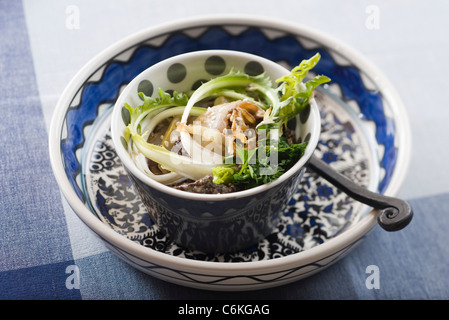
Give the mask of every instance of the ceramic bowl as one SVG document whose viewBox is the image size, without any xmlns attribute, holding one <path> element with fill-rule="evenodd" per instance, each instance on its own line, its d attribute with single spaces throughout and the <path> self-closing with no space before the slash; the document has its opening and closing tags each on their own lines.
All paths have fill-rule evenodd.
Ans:
<svg viewBox="0 0 449 320">
<path fill-rule="evenodd" d="M 407 173 L 411 150 L 411 133 L 406 110 L 394 87 L 381 71 L 369 60 L 351 47 L 335 38 L 306 26 L 260 17 L 233 14 L 191 18 L 152 27 L 131 35 L 107 48 L 89 61 L 68 84 L 56 105 L 49 133 L 50 157 L 55 176 L 62 192 L 74 213 L 108 248 L 125 262 L 151 276 L 184 286 L 210 290 L 255 290 L 277 286 L 297 281 L 324 270 L 332 272 L 331 266 L 348 254 L 377 226 L 377 211 L 358 203 L 313 173 L 306 171 L 299 186 L 282 215 L 276 230 L 253 247 L 239 252 L 207 255 L 177 246 L 159 232 L 133 187 L 112 143 L 110 128 L 112 108 L 123 89 L 139 74 L 156 63 L 176 55 L 199 50 L 222 49 L 252 53 L 291 68 L 303 59 L 320 51 L 321 59 L 316 68 L 317 73 L 329 75 L 333 82 L 316 92 L 321 116 L 321 133 L 315 155 L 340 172 L 373 191 L 392 196 L 397 195 Z"/>
<path fill-rule="evenodd" d="M 312 99 L 308 107 L 289 125 L 297 134 L 298 141 L 307 141 L 308 144 L 304 154 L 294 166 L 273 182 L 242 191 L 220 194 L 212 194 L 196 193 L 179 190 L 156 181 L 149 176 L 135 164 L 124 145 L 124 131 L 129 122 L 129 111 L 124 107 L 125 103 L 135 108 L 142 104 L 142 100 L 138 93 L 143 91 L 147 96 L 158 97 L 159 87 L 167 92 L 187 92 L 197 87 L 203 82 L 227 74 L 232 70 L 255 76 L 265 73 L 272 81 L 272 85 L 276 86 L 275 80 L 290 72 L 279 64 L 256 55 L 230 50 L 203 50 L 183 54 L 164 60 L 147 69 L 133 79 L 120 95 L 116 101 L 112 115 L 111 132 L 114 147 L 132 182 L 151 216 L 158 226 L 167 232 L 167 236 L 180 246 L 193 250 L 198 250 L 206 253 L 233 252 L 247 248 L 257 243 L 273 232 L 278 225 L 281 214 L 285 209 L 290 199 L 296 191 L 307 164 L 317 145 L 319 138 L 321 121 L 317 103 Z"/>
</svg>

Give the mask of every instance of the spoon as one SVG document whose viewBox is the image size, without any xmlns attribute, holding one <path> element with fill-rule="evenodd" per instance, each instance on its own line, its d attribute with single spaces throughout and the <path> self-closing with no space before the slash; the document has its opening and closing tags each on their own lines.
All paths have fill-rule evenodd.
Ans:
<svg viewBox="0 0 449 320">
<path fill-rule="evenodd" d="M 332 184 L 356 200 L 377 209 L 381 210 L 377 219 L 380 226 L 387 231 L 397 231 L 402 229 L 408 225 L 412 219 L 413 215 L 413 211 L 410 205 L 405 201 L 400 199 L 379 194 L 379 193 L 372 192 L 357 184 L 335 170 L 315 156 L 312 156 L 309 162 L 308 167 Z"/>
</svg>

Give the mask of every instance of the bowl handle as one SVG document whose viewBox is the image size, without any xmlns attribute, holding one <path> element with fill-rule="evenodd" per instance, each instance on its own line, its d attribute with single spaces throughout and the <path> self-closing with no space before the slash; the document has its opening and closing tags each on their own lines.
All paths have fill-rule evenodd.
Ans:
<svg viewBox="0 0 449 320">
<path fill-rule="evenodd" d="M 413 215 L 413 211 L 409 203 L 401 199 L 386 196 L 378 193 L 372 192 L 357 184 L 335 170 L 315 156 L 312 156 L 309 162 L 308 167 L 332 184 L 356 200 L 381 211 L 378 216 L 378 223 L 385 231 L 397 231 L 402 229 L 408 225 L 412 219 Z"/>
</svg>

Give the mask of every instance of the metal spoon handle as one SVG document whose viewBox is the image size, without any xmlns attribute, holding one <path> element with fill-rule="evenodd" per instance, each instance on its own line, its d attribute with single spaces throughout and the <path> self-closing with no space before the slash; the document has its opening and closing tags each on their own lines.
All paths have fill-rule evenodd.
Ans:
<svg viewBox="0 0 449 320">
<path fill-rule="evenodd" d="M 381 227 L 388 231 L 395 231 L 400 230 L 409 224 L 413 215 L 413 211 L 410 205 L 406 201 L 396 198 L 386 196 L 372 192 L 361 186 L 355 183 L 345 176 L 341 174 L 313 155 L 309 162 L 308 167 L 332 184 L 356 200 L 377 209 L 381 210 L 378 217 L 378 222 Z"/>
</svg>

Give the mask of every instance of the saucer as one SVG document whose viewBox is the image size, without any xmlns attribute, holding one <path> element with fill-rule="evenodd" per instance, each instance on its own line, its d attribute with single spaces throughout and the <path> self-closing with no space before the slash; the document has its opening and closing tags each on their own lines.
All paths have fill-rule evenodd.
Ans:
<svg viewBox="0 0 449 320">
<path fill-rule="evenodd" d="M 265 57 L 290 68 L 317 52 L 321 53 L 321 60 L 315 71 L 329 76 L 333 81 L 315 93 L 322 115 L 322 131 L 315 155 L 355 181 L 373 191 L 393 196 L 397 194 L 407 172 L 411 146 L 408 120 L 403 106 L 394 89 L 382 73 L 361 55 L 336 39 L 302 26 L 250 16 L 226 16 L 218 15 L 178 21 L 148 29 L 130 36 L 108 48 L 93 59 L 78 73 L 65 89 L 57 105 L 50 129 L 50 152 L 52 165 L 60 188 L 76 214 L 105 244 L 111 251 L 134 267 L 152 276 L 181 285 L 210 290 L 253 290 L 277 286 L 299 280 L 325 269 L 346 255 L 376 226 L 377 211 L 355 201 L 312 172 L 307 171 L 297 192 L 290 201 L 277 230 L 259 243 L 240 252 L 211 255 L 184 249 L 171 242 L 165 233 L 153 223 L 135 192 L 113 148 L 109 130 L 112 106 L 123 88 L 140 72 L 163 59 L 185 52 L 208 49 L 224 49 L 245 51 Z"/>
</svg>

